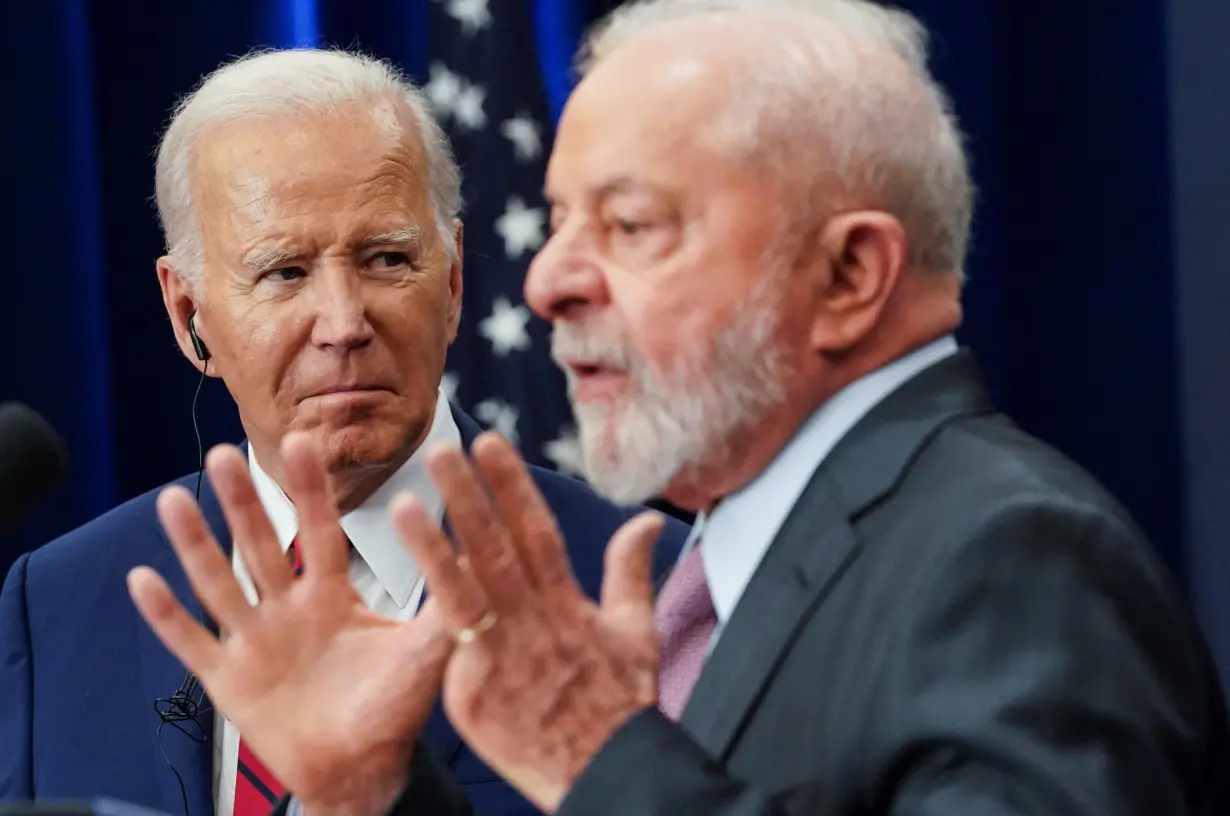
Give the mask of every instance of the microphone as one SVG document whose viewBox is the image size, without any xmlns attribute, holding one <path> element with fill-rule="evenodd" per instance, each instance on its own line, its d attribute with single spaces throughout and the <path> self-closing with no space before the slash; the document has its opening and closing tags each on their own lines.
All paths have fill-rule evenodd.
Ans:
<svg viewBox="0 0 1230 816">
<path fill-rule="evenodd" d="M 2 403 L 0 407 L 0 531 L 5 529 L 16 522 L 19 517 L 45 495 L 58 486 L 66 479 L 69 469 L 69 458 L 64 442 L 48 422 L 30 408 L 17 403 Z"/>
</svg>

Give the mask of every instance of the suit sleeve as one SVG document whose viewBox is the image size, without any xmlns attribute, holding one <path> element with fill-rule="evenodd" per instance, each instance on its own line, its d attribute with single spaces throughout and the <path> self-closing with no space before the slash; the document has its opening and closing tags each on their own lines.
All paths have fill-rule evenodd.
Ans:
<svg viewBox="0 0 1230 816">
<path fill-rule="evenodd" d="M 631 719 L 611 737 L 576 781 L 556 812 L 556 816 L 618 816 L 635 813 L 641 816 L 790 816 L 791 812 L 752 785 L 732 777 L 721 764 L 713 760 L 678 727 L 667 719 L 656 708 L 642 711 Z"/>
<path fill-rule="evenodd" d="M 31 758 L 32 684 L 32 661 L 26 601 L 26 574 L 29 554 L 21 556 L 10 570 L 0 593 L 0 734 L 4 735 L 0 742 L 0 802 L 33 799 Z"/>
<path fill-rule="evenodd" d="M 444 765 L 437 759 L 425 740 L 420 738 L 414 752 L 407 786 L 389 812 L 389 816 L 477 816 L 461 787 L 452 777 Z"/>
<path fill-rule="evenodd" d="M 425 740 L 421 739 L 417 742 L 411 764 L 407 785 L 389 811 L 387 816 L 478 816 L 471 806 L 460 786 L 454 781 L 445 768 L 435 757 Z M 292 797 L 288 796 L 277 802 L 270 816 L 312 816 L 311 812 L 304 812 Z"/>
<path fill-rule="evenodd" d="M 1214 741 L 1202 730 L 1224 720 L 1209 661 L 1180 600 L 1136 533 L 1097 513 L 1028 507 L 1004 510 L 981 526 L 947 563 L 936 563 L 917 581 L 902 618 L 885 633 L 896 642 L 877 677 L 868 678 L 872 711 L 864 749 L 866 777 L 859 785 L 868 811 L 896 816 L 1156 816 L 1164 813 L 1213 812 L 1211 803 L 1188 801 L 1189 791 L 1215 789 L 1221 769 L 1212 768 L 1203 748 Z M 645 816 L 834 816 L 791 803 L 808 782 L 776 796 L 734 776 L 657 712 L 646 710 L 625 724 L 593 759 L 564 800 L 558 816 L 637 814 Z M 788 734 L 763 750 L 789 752 Z"/>
</svg>

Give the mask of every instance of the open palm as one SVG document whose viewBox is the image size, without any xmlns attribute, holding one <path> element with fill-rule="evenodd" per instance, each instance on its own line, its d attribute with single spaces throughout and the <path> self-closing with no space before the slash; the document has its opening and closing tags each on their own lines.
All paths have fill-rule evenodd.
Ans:
<svg viewBox="0 0 1230 816">
<path fill-rule="evenodd" d="M 233 447 L 212 451 L 206 465 L 235 541 L 261 599 L 256 606 L 249 604 L 195 502 L 185 490 L 172 488 L 159 497 L 158 513 L 195 592 L 224 634 L 222 640 L 197 622 L 176 600 L 161 577 L 146 567 L 134 570 L 129 579 L 130 592 L 140 612 L 161 640 L 201 681 L 215 706 L 226 715 L 271 773 L 315 812 L 367 800 L 374 812 L 388 805 L 400 790 L 414 743 L 433 707 L 452 643 L 430 601 L 410 623 L 394 622 L 368 611 L 348 580 L 348 548 L 322 468 L 305 439 L 290 438 L 284 446 L 288 493 L 301 514 L 297 545 L 305 570 L 296 578 L 256 495 L 244 457 Z"/>
<path fill-rule="evenodd" d="M 490 431 L 475 439 L 469 457 L 458 448 L 437 448 L 427 455 L 427 466 L 446 503 L 458 549 L 418 502 L 401 495 L 390 504 L 393 521 L 422 571 L 449 631 L 471 632 L 451 657 L 444 680 L 444 703 L 452 724 L 476 753 L 545 812 L 554 812 L 573 782 L 611 735 L 635 714 L 658 703 L 659 646 L 653 620 L 652 544 L 662 530 L 664 519 L 656 513 L 640 514 L 617 531 L 606 551 L 601 604 L 587 599 L 571 571 L 565 543 L 551 510 L 511 442 Z"/>
</svg>

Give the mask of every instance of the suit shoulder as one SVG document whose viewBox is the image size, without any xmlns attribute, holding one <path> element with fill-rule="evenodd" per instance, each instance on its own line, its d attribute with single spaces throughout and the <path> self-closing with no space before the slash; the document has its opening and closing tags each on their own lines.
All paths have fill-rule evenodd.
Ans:
<svg viewBox="0 0 1230 816">
<path fill-rule="evenodd" d="M 618 505 L 606 499 L 583 481 L 532 465 L 529 470 L 552 509 L 559 517 L 568 516 L 587 523 L 590 528 L 608 530 L 611 534 L 624 522 L 647 509 L 643 506 L 630 507 Z M 676 519 L 669 519 L 667 527 L 671 535 L 686 534 L 689 527 Z"/>
<path fill-rule="evenodd" d="M 945 569 L 974 569 L 990 561 L 1024 575 L 1036 570 L 1070 569 L 1083 574 L 1090 589 L 1103 585 L 1109 574 L 1138 597 L 1145 594 L 1174 607 L 1181 596 L 1172 575 L 1132 517 L 1091 474 L 1053 448 L 1023 432 L 1004 416 L 991 415 L 952 423 L 917 451 L 888 499 L 875 507 L 859 522 L 864 536 L 895 552 L 884 569 L 905 571 L 898 578 L 915 569 L 922 575 Z"/>
<path fill-rule="evenodd" d="M 141 557 L 152 541 L 162 543 L 162 534 L 156 512 L 156 500 L 160 492 L 170 486 L 183 486 L 191 490 L 195 485 L 196 474 L 192 474 L 136 496 L 60 537 L 40 547 L 29 555 L 28 570 L 31 578 L 66 569 L 74 571 L 92 569 L 102 562 L 115 561 L 127 562 Z"/>
<path fill-rule="evenodd" d="M 879 568 L 893 573 L 899 585 L 960 582 L 962 576 L 981 581 L 992 571 L 1006 572 L 1040 592 L 1064 579 L 1081 588 L 1084 598 L 1132 611 L 1148 610 L 1156 620 L 1167 619 L 1174 631 L 1192 631 L 1189 611 L 1177 581 L 1132 517 L 1093 476 L 1057 450 L 1021 431 L 1005 417 L 995 415 L 952 423 L 918 452 L 891 498 L 869 513 L 860 526 L 867 539 L 891 550 L 893 558 L 872 560 Z"/>
<path fill-rule="evenodd" d="M 642 506 L 628 507 L 618 505 L 604 498 L 585 482 L 536 466 L 530 466 L 530 472 L 558 520 L 562 532 L 573 550 L 574 560 L 578 546 L 596 554 L 598 561 L 608 540 L 622 524 L 646 509 Z M 659 574 L 673 563 L 689 534 L 690 527 L 677 519 L 668 517 L 659 541 L 655 558 L 656 567 Z"/>
<path fill-rule="evenodd" d="M 952 492 L 953 505 L 971 518 L 980 515 L 996 516 L 1009 509 L 1042 510 L 1072 518 L 1097 519 L 1120 530 L 1129 537 L 1143 537 L 1128 513 L 1110 493 L 1086 470 L 1056 449 L 1023 431 L 1001 414 L 954 422 L 921 450 L 906 480 L 916 488 L 929 483 L 932 490 Z"/>
</svg>

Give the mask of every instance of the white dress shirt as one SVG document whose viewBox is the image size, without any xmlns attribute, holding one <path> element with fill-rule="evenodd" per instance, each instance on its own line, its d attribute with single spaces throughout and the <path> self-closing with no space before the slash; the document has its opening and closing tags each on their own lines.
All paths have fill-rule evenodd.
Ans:
<svg viewBox="0 0 1230 816">
<path fill-rule="evenodd" d="M 370 610 L 392 619 L 409 620 L 417 611 L 423 588 L 422 576 L 413 559 L 394 530 L 388 514 L 388 505 L 393 496 L 403 491 L 412 491 L 439 523 L 443 516 L 443 502 L 424 465 L 424 450 L 437 443 L 461 444 L 461 437 L 446 397 L 440 392 L 431 427 L 425 440 L 410 458 L 360 506 L 342 517 L 341 526 L 353 545 L 349 578 Z M 232 816 L 238 760 L 239 733 L 220 713 L 216 716 L 214 762 L 216 816 Z M 282 490 L 262 469 L 249 445 L 249 465 L 259 499 L 270 520 L 283 551 L 288 550 L 298 531 L 298 520 L 293 506 Z M 250 602 L 255 604 L 258 596 L 237 550 L 233 554 L 234 573 Z"/>
<path fill-rule="evenodd" d="M 722 499 L 710 513 L 702 513 L 696 520 L 684 552 L 703 536 L 702 557 L 718 621 L 711 644 L 715 644 L 768 548 L 820 464 L 842 438 L 877 404 L 915 375 L 959 350 L 954 337 L 944 336 L 855 381 L 827 401 L 808 418 L 785 447 L 754 480 L 735 493 Z"/>
</svg>

